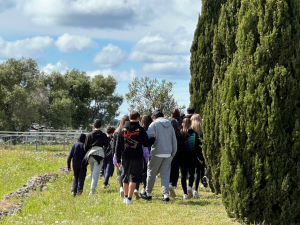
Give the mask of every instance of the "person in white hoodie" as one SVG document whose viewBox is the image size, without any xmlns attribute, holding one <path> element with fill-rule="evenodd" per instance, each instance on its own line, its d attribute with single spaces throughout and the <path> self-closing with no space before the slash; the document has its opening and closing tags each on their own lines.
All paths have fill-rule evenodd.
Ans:
<svg viewBox="0 0 300 225">
<path fill-rule="evenodd" d="M 176 153 L 177 149 L 177 142 L 175 132 L 170 120 L 164 118 L 164 115 L 161 110 L 155 110 L 153 113 L 153 118 L 154 122 L 151 123 L 147 131 L 148 136 L 151 137 L 155 136 L 156 140 L 152 146 L 150 154 L 151 158 L 148 164 L 147 175 L 147 183 L 146 192 L 140 196 L 147 201 L 152 199 L 151 191 L 152 192 L 155 181 L 156 176 L 159 171 L 161 178 L 161 183 L 163 194 L 163 201 L 169 201 L 169 186 L 170 174 L 171 162 Z"/>
</svg>

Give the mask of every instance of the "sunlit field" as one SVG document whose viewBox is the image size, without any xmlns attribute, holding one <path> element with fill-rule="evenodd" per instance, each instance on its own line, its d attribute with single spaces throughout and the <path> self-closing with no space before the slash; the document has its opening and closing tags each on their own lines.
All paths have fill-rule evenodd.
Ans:
<svg viewBox="0 0 300 225">
<path fill-rule="evenodd" d="M 179 183 L 176 192 L 178 196 L 167 203 L 161 201 L 162 197 L 160 183 L 160 178 L 156 183 L 154 188 L 152 201 L 138 200 L 134 199 L 134 205 L 125 205 L 119 195 L 119 189 L 115 174 L 110 180 L 110 186 L 107 190 L 102 190 L 103 177 L 99 178 L 98 189 L 98 193 L 90 198 L 88 195 L 89 191 L 90 177 L 88 173 L 83 194 L 75 197 L 71 196 L 72 173 L 60 177 L 48 184 L 48 190 L 43 192 L 31 192 L 31 197 L 22 199 L 14 199 L 13 201 L 21 201 L 24 203 L 22 211 L 12 216 L 5 217 L 1 224 L 240 224 L 228 218 L 221 201 L 220 197 L 216 196 L 207 189 L 202 188 L 200 192 L 200 199 L 182 200 L 183 193 Z M 1 150 L 0 155 L 0 192 L 1 196 L 22 187 L 26 182 L 29 177 L 48 172 L 57 172 L 62 165 L 66 165 L 66 157 L 56 157 L 53 152 L 15 151 Z"/>
</svg>

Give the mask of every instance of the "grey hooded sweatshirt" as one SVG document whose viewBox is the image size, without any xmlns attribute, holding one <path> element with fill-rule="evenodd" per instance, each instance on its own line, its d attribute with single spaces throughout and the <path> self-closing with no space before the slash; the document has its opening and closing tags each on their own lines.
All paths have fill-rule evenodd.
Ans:
<svg viewBox="0 0 300 225">
<path fill-rule="evenodd" d="M 162 117 L 158 117 L 155 121 L 151 123 L 147 131 L 148 136 L 151 137 L 155 135 L 156 136 L 156 140 L 153 145 L 152 145 L 150 154 L 153 156 L 163 154 L 168 154 L 174 157 L 176 153 L 177 149 L 177 142 L 175 133 L 174 129 L 169 120 Z"/>
</svg>

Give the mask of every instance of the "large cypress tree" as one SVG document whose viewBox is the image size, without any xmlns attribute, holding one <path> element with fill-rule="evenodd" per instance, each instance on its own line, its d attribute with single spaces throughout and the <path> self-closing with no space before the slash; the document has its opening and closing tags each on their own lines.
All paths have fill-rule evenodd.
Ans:
<svg viewBox="0 0 300 225">
<path fill-rule="evenodd" d="M 217 26 L 215 29 L 213 41 L 213 53 L 214 73 L 211 90 L 210 91 L 207 98 L 204 111 L 204 139 L 203 150 L 205 155 L 210 178 L 210 188 L 216 193 L 220 193 L 219 177 L 220 173 L 220 161 L 221 157 L 219 137 L 220 133 L 219 129 L 221 104 L 218 103 L 221 101 L 219 90 L 219 86 L 222 84 L 226 70 L 231 63 L 234 55 L 237 49 L 235 42 L 236 38 L 237 24 L 237 18 L 236 20 L 237 13 L 240 7 L 240 0 L 229 0 L 222 6 L 220 15 Z"/>
<path fill-rule="evenodd" d="M 238 26 L 236 38 L 237 49 L 233 56 L 233 60 L 228 66 L 223 81 L 218 87 L 216 98 L 212 98 L 211 107 L 218 105 L 218 120 L 213 124 L 219 128 L 218 138 L 221 156 L 220 173 L 220 182 L 223 202 L 229 216 L 248 221 L 252 223 L 264 221 L 268 224 L 291 224 L 300 222 L 300 126 L 299 122 L 300 106 L 300 0 L 243 0 L 236 18 Z M 208 123 L 204 114 L 204 123 Z"/>
<path fill-rule="evenodd" d="M 208 92 L 210 91 L 214 73 L 214 63 L 212 59 L 213 57 L 213 42 L 215 29 L 218 22 L 220 11 L 221 5 L 227 0 L 202 0 L 202 11 L 199 17 L 197 27 L 194 34 L 194 38 L 193 43 L 191 47 L 191 58 L 190 69 L 191 73 L 190 92 L 191 95 L 190 100 L 191 105 L 196 106 L 196 111 L 202 115 L 204 106 L 207 96 Z"/>
</svg>

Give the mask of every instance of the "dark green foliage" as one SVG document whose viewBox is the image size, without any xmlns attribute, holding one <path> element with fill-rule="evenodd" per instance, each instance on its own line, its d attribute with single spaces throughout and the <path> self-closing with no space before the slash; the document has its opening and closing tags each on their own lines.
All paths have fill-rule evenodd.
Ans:
<svg viewBox="0 0 300 225">
<path fill-rule="evenodd" d="M 219 127 L 220 119 L 221 101 L 220 94 L 218 90 L 224 80 L 224 76 L 228 66 L 230 65 L 233 59 L 233 56 L 237 48 L 235 43 L 236 37 L 237 25 L 236 14 L 240 7 L 240 0 L 230 0 L 226 2 L 226 4 L 222 5 L 219 19 L 217 27 L 215 29 L 213 43 L 213 59 L 215 67 L 214 68 L 214 75 L 210 92 L 209 91 L 204 111 L 205 122 L 204 125 L 204 134 L 203 151 L 206 157 L 206 160 L 210 177 L 210 188 L 216 193 L 220 193 L 219 174 L 220 176 L 220 160 L 221 158 L 219 137 L 220 135 Z"/>
<path fill-rule="evenodd" d="M 85 128 L 90 128 L 90 124 L 97 118 L 101 119 L 104 124 L 108 124 L 112 119 L 118 115 L 118 109 L 123 101 L 123 97 L 115 93 L 117 82 L 112 76 L 104 77 L 100 75 L 95 76 L 92 80 L 87 76 L 85 72 L 74 69 L 63 74 L 59 72 L 52 72 L 49 76 L 39 71 L 37 64 L 34 60 L 21 58 L 20 60 L 10 59 L 0 65 L 0 130 L 15 130 L 24 131 L 31 127 L 32 123 L 44 124 L 48 127 L 52 127 L 56 129 L 62 129 L 71 128 L 78 129 L 81 124 Z"/>
<path fill-rule="evenodd" d="M 218 22 L 219 15 L 221 6 L 227 0 L 202 0 L 202 11 L 199 17 L 197 27 L 195 31 L 193 43 L 191 47 L 191 58 L 190 69 L 191 73 L 190 92 L 191 95 L 190 100 L 190 104 L 196 107 L 196 112 L 202 114 L 207 95 L 211 89 L 211 85 L 213 78 L 215 65 L 213 61 L 213 53 L 212 55 L 213 47 L 213 42 L 215 29 Z"/>
<path fill-rule="evenodd" d="M 222 7 L 217 27 L 214 32 L 213 51 L 214 75 L 210 91 L 207 96 L 207 101 L 204 107 L 204 133 L 203 148 L 207 163 L 211 172 L 211 186 L 217 194 L 221 191 L 224 204 L 229 216 L 252 223 L 279 224 L 293 224 L 300 223 L 300 138 L 299 134 L 300 124 L 299 118 L 300 110 L 300 0 L 250 0 L 238 1 L 228 0 Z"/>
<path fill-rule="evenodd" d="M 297 222 L 296 218 L 300 211 L 300 193 L 300 177 L 299 170 L 300 154 L 299 121 L 300 109 L 299 105 L 300 99 L 300 75 L 299 71 L 300 61 L 300 1 L 280 1 L 276 0 L 262 1 L 244 0 L 238 15 L 237 50 L 232 63 L 227 70 L 223 84 L 219 91 L 224 104 L 221 111 L 220 127 L 221 161 L 220 181 L 223 200 L 229 215 L 241 219 L 245 217 L 251 222 L 260 222 L 264 221 L 269 224 L 291 224 Z"/>
</svg>

